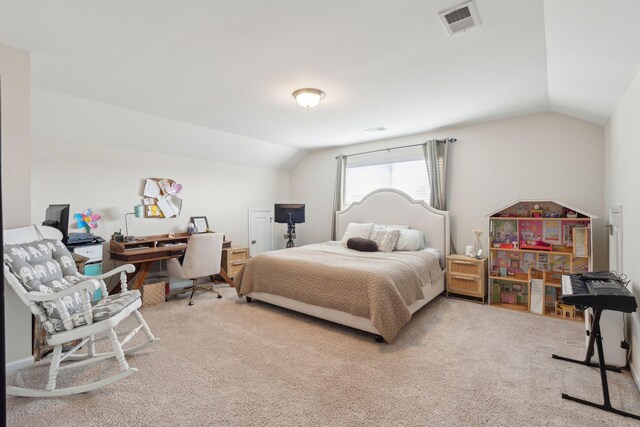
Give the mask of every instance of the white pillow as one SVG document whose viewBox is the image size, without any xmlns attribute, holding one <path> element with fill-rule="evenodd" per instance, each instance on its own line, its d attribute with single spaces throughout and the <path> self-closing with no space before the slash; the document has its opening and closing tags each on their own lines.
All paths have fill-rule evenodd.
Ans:
<svg viewBox="0 0 640 427">
<path fill-rule="evenodd" d="M 399 238 L 401 230 L 397 228 L 391 228 L 381 227 L 377 228 L 375 226 L 371 234 L 370 239 L 376 242 L 378 246 L 378 251 L 383 252 L 392 252 Z"/>
<path fill-rule="evenodd" d="M 349 223 L 345 232 L 340 242 L 341 246 L 346 246 L 349 239 L 355 237 L 365 238 L 367 239 L 369 238 L 374 225 L 373 223 L 362 224 L 356 223 Z"/>
<path fill-rule="evenodd" d="M 401 229 L 399 237 L 394 250 L 399 251 L 415 251 L 423 249 L 426 247 L 426 237 L 422 231 L 418 230 L 405 229 Z"/>
<path fill-rule="evenodd" d="M 384 228 L 403 229 L 408 229 L 411 227 L 408 225 L 391 225 L 375 224 L 374 226 L 374 230 L 378 229 L 379 228 Z"/>
</svg>

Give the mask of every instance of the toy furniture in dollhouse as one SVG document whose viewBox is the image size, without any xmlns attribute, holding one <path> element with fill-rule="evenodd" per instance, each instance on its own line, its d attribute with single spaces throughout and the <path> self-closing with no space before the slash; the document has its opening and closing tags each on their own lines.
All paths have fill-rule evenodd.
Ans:
<svg viewBox="0 0 640 427">
<path fill-rule="evenodd" d="M 564 318 L 565 317 L 575 319 L 576 311 L 576 310 L 575 306 L 571 305 L 563 304 L 556 301 L 555 304 L 555 315 L 558 315 Z"/>
<path fill-rule="evenodd" d="M 520 200 L 489 214 L 489 303 L 493 305 L 561 318 L 582 320 L 584 316 L 582 312 L 565 308 L 558 301 L 561 294 L 561 275 L 584 272 L 592 270 L 592 221 L 596 216 L 562 202 L 553 200 Z"/>
</svg>

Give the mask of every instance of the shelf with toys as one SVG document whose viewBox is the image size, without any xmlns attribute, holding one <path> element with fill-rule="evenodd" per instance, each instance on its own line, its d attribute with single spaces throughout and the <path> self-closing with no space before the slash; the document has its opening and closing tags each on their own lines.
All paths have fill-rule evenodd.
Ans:
<svg viewBox="0 0 640 427">
<path fill-rule="evenodd" d="M 590 271 L 592 267 L 592 221 L 596 216 L 561 202 L 552 200 L 519 200 L 489 215 L 489 304 L 537 314 L 580 321 L 583 317 L 582 312 L 574 308 L 560 303 L 562 275 Z"/>
</svg>

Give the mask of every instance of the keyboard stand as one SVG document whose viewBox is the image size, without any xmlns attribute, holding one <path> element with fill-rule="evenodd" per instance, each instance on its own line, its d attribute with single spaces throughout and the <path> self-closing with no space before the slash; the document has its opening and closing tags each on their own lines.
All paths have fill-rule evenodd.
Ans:
<svg viewBox="0 0 640 427">
<path fill-rule="evenodd" d="M 604 404 L 599 404 L 562 393 L 562 398 L 573 401 L 627 417 L 640 420 L 640 416 L 623 411 L 612 407 L 610 401 L 608 385 L 606 373 L 607 369 L 620 372 L 620 368 L 608 367 L 605 363 L 602 341 L 602 337 L 600 331 L 600 319 L 603 309 L 594 309 L 595 314 L 592 325 L 590 338 L 586 357 L 584 361 L 564 357 L 553 354 L 552 358 L 589 366 L 599 366 L 603 394 Z M 597 348 L 599 363 L 596 365 L 590 361 L 594 353 L 594 342 Z"/>
</svg>

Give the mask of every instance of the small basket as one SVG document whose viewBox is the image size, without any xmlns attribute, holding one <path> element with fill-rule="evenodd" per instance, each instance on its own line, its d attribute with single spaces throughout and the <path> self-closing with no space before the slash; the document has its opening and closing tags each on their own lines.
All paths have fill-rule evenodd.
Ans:
<svg viewBox="0 0 640 427">
<path fill-rule="evenodd" d="M 142 294 L 142 303 L 143 307 L 154 305 L 165 301 L 166 296 L 165 283 L 163 282 L 157 282 L 143 285 Z"/>
</svg>

